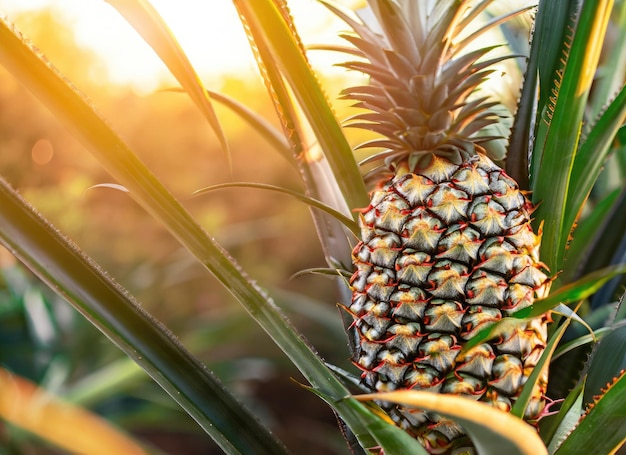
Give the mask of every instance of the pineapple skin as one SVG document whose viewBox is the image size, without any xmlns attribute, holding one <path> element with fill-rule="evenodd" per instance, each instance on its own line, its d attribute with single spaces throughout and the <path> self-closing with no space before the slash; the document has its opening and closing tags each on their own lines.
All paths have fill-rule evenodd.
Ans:
<svg viewBox="0 0 626 455">
<path fill-rule="evenodd" d="M 530 306 L 535 298 L 547 294 L 549 283 L 545 266 L 538 260 L 540 237 L 535 235 L 530 224 L 532 205 L 509 176 L 480 152 L 458 164 L 434 152 L 427 165 L 406 173 L 400 172 L 384 182 L 373 192 L 370 204 L 360 215 L 361 240 L 352 252 L 356 270 L 350 281 L 353 294 L 348 310 L 354 318 L 352 327 L 358 340 L 354 361 L 362 373 L 362 381 L 370 389 L 380 391 L 411 389 L 462 395 L 484 402 L 508 412 L 546 347 L 548 316 L 539 317 L 509 330 L 496 339 L 477 346 L 460 355 L 463 345 L 482 329 L 519 310 Z M 432 453 L 452 453 L 458 449 L 471 446 L 457 425 L 434 414 L 387 404 L 386 409 L 395 421 L 418 439 Z M 545 370 L 534 388 L 524 419 L 535 420 L 544 408 L 547 379 Z"/>
<path fill-rule="evenodd" d="M 379 149 L 362 164 L 373 165 L 365 179 L 374 186 L 370 203 L 360 214 L 361 237 L 353 252 L 352 300 L 346 309 L 354 318 L 348 329 L 353 345 L 353 362 L 362 372 L 362 384 L 374 391 L 410 389 L 462 395 L 509 412 L 546 347 L 548 315 L 507 327 L 498 338 L 486 341 L 461 354 L 464 345 L 480 331 L 547 294 L 550 282 L 546 267 L 539 260 L 540 235 L 533 232 L 530 221 L 533 207 L 513 179 L 492 161 L 505 158 L 491 140 L 503 140 L 487 127 L 502 121 L 500 103 L 479 91 L 496 64 L 509 57 L 486 57 L 496 46 L 471 48 L 472 40 L 490 27 L 476 22 L 491 1 L 463 0 L 414 1 L 410 0 L 368 0 L 370 14 L 355 18 L 329 5 L 355 32 L 342 36 L 353 45 L 355 60 L 343 63 L 343 67 L 368 75 L 368 83 L 347 88 L 341 94 L 362 111 L 350 118 L 346 125 L 374 132 L 378 137 L 359 146 Z M 472 445 L 459 426 L 437 415 L 398 405 L 381 403 L 396 423 L 418 439 L 433 454 L 473 453 Z M 534 387 L 524 418 L 533 422 L 543 411 L 548 374 L 545 369 Z"/>
</svg>

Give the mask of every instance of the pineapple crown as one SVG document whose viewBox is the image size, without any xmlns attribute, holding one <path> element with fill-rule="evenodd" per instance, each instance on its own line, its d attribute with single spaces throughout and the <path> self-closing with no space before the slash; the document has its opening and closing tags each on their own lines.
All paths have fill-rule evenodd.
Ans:
<svg viewBox="0 0 626 455">
<path fill-rule="evenodd" d="M 480 144 L 501 137 L 476 134 L 500 120 L 493 108 L 500 103 L 488 101 L 488 97 L 468 98 L 493 70 L 492 65 L 512 56 L 481 59 L 498 45 L 461 53 L 469 44 L 487 30 L 507 20 L 524 9 L 493 20 L 470 34 L 463 33 L 492 1 L 486 0 L 474 6 L 472 0 L 368 0 L 374 21 L 359 22 L 333 7 L 328 6 L 353 28 L 354 34 L 341 35 L 356 47 L 354 54 L 365 60 L 345 62 L 344 67 L 362 72 L 370 77 L 370 85 L 350 87 L 342 92 L 343 98 L 356 101 L 355 106 L 367 110 L 350 118 L 348 125 L 377 132 L 384 137 L 364 143 L 360 147 L 382 147 L 386 149 L 370 157 L 366 162 L 383 161 L 382 170 L 397 170 L 401 166 L 410 171 L 423 166 L 436 154 L 458 164 L 480 151 L 496 161 L 504 157 L 488 153 Z"/>
</svg>

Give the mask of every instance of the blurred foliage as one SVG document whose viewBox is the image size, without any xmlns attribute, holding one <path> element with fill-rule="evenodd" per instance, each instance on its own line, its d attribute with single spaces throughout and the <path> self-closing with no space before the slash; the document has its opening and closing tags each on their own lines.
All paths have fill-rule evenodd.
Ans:
<svg viewBox="0 0 626 455">
<path fill-rule="evenodd" d="M 115 183 L 85 149 L 21 86 L 0 67 L 0 169 L 4 177 L 49 219 L 128 289 L 191 348 L 244 402 L 266 421 L 289 447 L 302 447 L 298 453 L 336 453 L 345 450 L 332 413 L 317 397 L 285 378 L 301 381 L 301 376 L 270 341 L 203 269 L 122 190 L 94 185 Z M 331 363 L 348 366 L 346 342 L 335 305 L 334 286 L 319 286 L 324 277 L 308 275 L 290 279 L 298 271 L 326 264 L 315 237 L 307 206 L 284 195 L 234 188 L 192 198 L 191 192 L 210 185 L 235 181 L 266 182 L 301 191 L 299 173 L 231 112 L 215 104 L 232 152 L 232 172 L 205 121 L 185 95 L 166 90 L 141 96 L 129 88 L 103 85 L 103 66 L 86 50 L 76 46 L 69 27 L 52 11 L 44 10 L 19 16 L 15 21 L 48 58 L 95 100 L 105 116 L 114 120 L 114 127 L 164 183 L 263 287 L 270 288 L 293 322 Z M 207 453 L 214 443 L 140 371 L 88 323 L 3 253 L 0 275 L 0 365 L 65 398 L 84 400 L 86 405 L 164 452 Z M 259 81 L 227 77 L 211 88 L 245 102 L 247 106 L 275 123 L 273 107 Z M 14 428 L 0 427 L 0 453 L 60 453 L 55 449 Z M 303 407 L 296 418 L 289 410 L 294 401 Z M 112 363 L 121 368 L 105 376 Z M 302 295 L 314 296 L 315 301 L 302 302 Z M 326 87 L 346 85 L 328 80 Z M 319 308 L 311 319 L 311 308 Z"/>
</svg>

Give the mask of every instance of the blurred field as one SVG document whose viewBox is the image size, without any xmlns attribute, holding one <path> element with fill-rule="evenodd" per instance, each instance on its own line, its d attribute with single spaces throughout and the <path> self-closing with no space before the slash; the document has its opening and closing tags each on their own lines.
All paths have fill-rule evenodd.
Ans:
<svg viewBox="0 0 626 455">
<path fill-rule="evenodd" d="M 24 197 L 143 303 L 146 308 L 163 322 L 266 422 L 295 453 L 345 453 L 345 447 L 339 439 L 333 414 L 325 404 L 289 378 L 301 381 L 300 375 L 232 299 L 181 247 L 122 191 L 107 184 L 116 184 L 93 158 L 19 83 L 0 68 L 0 172 Z M 232 152 L 232 170 L 208 125 L 185 95 L 165 90 L 141 96 L 128 87 L 105 85 L 89 76 L 102 64 L 74 44 L 72 35 L 50 11 L 16 19 L 33 42 L 85 93 L 141 158 L 258 283 L 267 290 L 328 361 L 348 368 L 346 342 L 340 323 L 335 286 L 330 279 L 310 275 L 292 279 L 292 275 L 304 269 L 325 266 L 307 206 L 284 195 L 253 189 L 227 189 L 191 198 L 191 192 L 214 184 L 239 181 L 268 183 L 300 191 L 298 171 L 233 114 L 218 105 L 218 113 Z M 158 453 L 212 453 L 213 442 L 163 394 L 163 392 L 119 354 L 116 348 L 3 252 L 0 276 L 0 365 L 37 383 L 61 397 L 91 408 L 149 444 Z M 211 89 L 233 96 L 278 126 L 270 100 L 258 80 L 230 75 Z M 61 453 L 15 428 L 0 424 L 0 453 Z M 343 80 L 324 80 L 325 86 L 338 88 L 328 96 L 335 99 Z M 338 117 L 348 116 L 347 107 L 337 103 Z M 32 305 L 32 295 L 40 296 Z"/>
</svg>

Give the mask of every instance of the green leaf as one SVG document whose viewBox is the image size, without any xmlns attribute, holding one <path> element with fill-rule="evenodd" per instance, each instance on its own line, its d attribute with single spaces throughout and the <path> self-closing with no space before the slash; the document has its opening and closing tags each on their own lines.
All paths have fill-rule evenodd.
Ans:
<svg viewBox="0 0 626 455">
<path fill-rule="evenodd" d="M 565 229 L 571 230 L 577 217 L 580 212 L 585 201 L 592 189 L 599 175 L 606 160 L 617 132 L 626 119 L 626 87 L 625 85 L 596 123 L 586 139 L 581 145 L 578 153 L 575 158 L 571 175 L 571 182 L 567 193 L 566 214 L 564 224 Z"/>
<path fill-rule="evenodd" d="M 481 330 L 464 344 L 459 354 L 462 355 L 466 353 L 471 349 L 485 342 L 514 331 L 525 323 L 524 318 L 505 317 L 499 321 Z"/>
<path fill-rule="evenodd" d="M 576 427 L 556 450 L 555 455 L 614 454 L 626 441 L 626 372 L 622 372 L 620 376 L 613 381 L 581 419 Z"/>
<path fill-rule="evenodd" d="M 288 143 L 283 135 L 268 121 L 264 117 L 228 95 L 223 94 L 207 89 L 210 98 L 227 107 L 236 114 L 263 137 L 270 145 L 291 163 L 293 163 L 291 156 L 291 151 Z"/>
<path fill-rule="evenodd" d="M 207 120 L 220 141 L 222 148 L 227 155 L 230 165 L 229 147 L 208 95 L 205 90 L 201 81 L 175 37 L 161 17 L 148 0 L 105 0 L 114 7 L 154 50 L 180 83 Z"/>
<path fill-rule="evenodd" d="M 616 265 L 607 267 L 591 273 L 576 281 L 560 288 L 545 298 L 538 300 L 531 306 L 513 313 L 511 317 L 518 318 L 530 318 L 538 316 L 554 308 L 561 303 L 570 303 L 587 298 L 592 295 L 608 281 L 615 276 L 626 273 L 626 265 Z"/>
<path fill-rule="evenodd" d="M 232 183 L 220 184 L 194 191 L 192 195 L 200 195 L 213 191 L 226 188 L 243 188 L 247 187 L 272 191 L 288 195 L 296 199 L 320 210 L 335 218 L 345 226 L 357 237 L 360 235 L 360 230 L 357 224 L 351 219 L 329 206 L 319 201 L 297 192 L 273 185 L 247 182 L 234 182 Z"/>
<path fill-rule="evenodd" d="M 372 403 L 364 403 L 357 401 L 359 397 L 347 397 L 342 400 L 355 414 L 360 419 L 363 429 L 366 429 L 368 434 L 372 435 L 377 445 L 376 447 L 372 446 L 362 445 L 367 450 L 376 450 L 387 455 L 401 455 L 405 454 L 424 455 L 428 455 L 428 451 L 413 437 L 408 433 L 394 424 L 381 408 Z M 331 398 L 316 390 L 309 389 L 332 406 L 337 407 Z M 360 440 L 362 435 L 356 434 L 355 436 Z"/>
<path fill-rule="evenodd" d="M 311 384 L 327 395 L 338 400 L 348 395 L 348 391 L 328 369 L 307 343 L 290 324 L 268 296 L 248 278 L 239 266 L 163 186 L 81 95 L 74 90 L 57 71 L 39 59 L 37 55 L 4 21 L 0 21 L 0 62 L 23 84 L 37 96 L 40 100 L 94 155 L 145 210 L 164 225 L 173 236 L 194 255 L 241 304 L 291 360 Z M 352 409 L 337 401 L 337 411 L 355 433 L 365 433 L 357 416 Z M 94 305 L 100 303 L 96 298 Z"/>
<path fill-rule="evenodd" d="M 529 152 L 533 150 L 533 157 L 540 160 L 543 149 L 542 144 L 532 147 L 531 141 L 535 134 L 537 118 L 535 118 L 537 111 L 541 112 L 548 103 L 554 76 L 554 72 L 557 68 L 563 45 L 564 32 L 569 19 L 570 14 L 568 2 L 543 1 L 539 2 L 535 20 L 529 58 L 519 103 L 511 132 L 510 142 L 506 163 L 506 172 L 524 189 L 530 189 L 529 172 Z"/>
<path fill-rule="evenodd" d="M 276 65 L 288 82 L 299 105 L 307 119 L 331 167 L 332 171 L 347 204 L 350 209 L 364 207 L 367 202 L 367 194 L 362 177 L 354 159 L 351 148 L 347 142 L 342 130 L 334 115 L 325 95 L 309 65 L 300 43 L 296 39 L 275 3 L 270 0 L 262 0 L 251 2 L 236 0 L 234 2 L 240 12 L 244 16 L 257 44 L 262 42 L 268 47 Z"/>
<path fill-rule="evenodd" d="M 565 399 L 556 417 L 551 422 L 547 429 L 542 426 L 541 433 L 543 438 L 550 441 L 548 447 L 550 455 L 553 455 L 557 448 L 578 423 L 582 414 L 583 407 L 582 400 L 582 383 L 573 388 Z"/>
<path fill-rule="evenodd" d="M 594 397 L 600 395 L 602 390 L 609 383 L 622 372 L 626 370 L 626 326 L 623 322 L 622 324 L 611 329 L 609 333 L 605 335 L 595 348 L 592 354 L 584 390 L 584 403 L 587 404 L 594 402 Z"/>
<path fill-rule="evenodd" d="M 598 248 L 605 244 L 607 231 L 609 232 L 613 230 L 609 223 L 611 215 L 617 208 L 617 204 L 620 197 L 626 199 L 626 189 L 617 188 L 597 203 L 591 212 L 582 220 L 573 233 L 573 237 L 571 241 L 565 257 L 565 264 L 563 273 L 560 277 L 564 282 L 568 282 L 576 278 L 576 274 L 584 273 L 585 268 L 580 265 L 587 264 L 589 260 L 594 260 L 594 262 L 607 264 L 611 257 L 607 257 L 597 258 L 601 255 L 598 251 Z M 607 245 L 608 249 L 613 250 L 612 246 Z"/>
<path fill-rule="evenodd" d="M 578 144 L 585 107 L 597 65 L 613 1 L 609 0 L 590 0 L 583 3 L 576 26 L 573 30 L 574 35 L 570 46 L 563 55 L 566 59 L 562 69 L 557 70 L 555 85 L 556 89 L 552 91 L 546 108 L 539 123 L 536 138 L 536 153 L 531 175 L 531 185 L 534 203 L 541 202 L 535 213 L 537 223 L 543 222 L 542 259 L 551 270 L 561 270 L 565 245 L 571 228 L 565 225 L 565 211 L 571 172 Z"/>
<path fill-rule="evenodd" d="M 286 3 L 282 0 L 277 0 L 275 5 L 264 5 L 272 10 L 276 6 L 281 12 L 273 19 L 282 23 L 283 33 L 290 36 L 291 44 L 288 48 L 292 56 L 286 60 L 277 52 L 264 28 L 266 24 L 260 23 L 250 6 L 264 7 L 261 1 L 250 5 L 246 2 L 236 2 L 242 22 L 247 33 L 261 73 L 287 138 L 292 146 L 293 157 L 301 172 L 308 195 L 354 218 L 353 207 L 364 207 L 367 201 L 363 183 L 346 140 L 338 134 L 342 131 L 308 64 L 304 48 L 298 36 Z M 352 246 L 346 239 L 349 235 L 342 224 L 321 212 L 313 210 L 312 214 L 327 263 L 350 263 Z M 293 95 L 304 91 L 303 100 Z M 301 86 L 295 89 L 290 81 L 298 82 Z M 308 75 L 304 80 L 300 75 L 308 70 Z M 343 181 L 357 178 L 353 183 Z M 319 122 L 317 127 L 310 122 Z M 344 168 L 347 172 L 341 171 L 338 167 Z M 277 31 L 273 27 L 269 33 Z"/>
<path fill-rule="evenodd" d="M 0 178 L 0 241 L 51 288 L 73 305 L 76 309 L 149 374 L 181 407 L 187 411 L 226 453 L 285 453 L 285 449 L 254 416 L 241 405 L 200 362 L 191 355 L 168 330 L 149 314 L 123 289 L 82 252 L 39 215 Z"/>
<path fill-rule="evenodd" d="M 580 336 L 570 341 L 559 346 L 555 352 L 552 358 L 553 361 L 577 348 L 585 345 L 599 340 L 605 335 L 609 332 L 610 328 L 603 328 L 596 330 L 592 333 Z"/>
<path fill-rule="evenodd" d="M 615 276 L 626 273 L 626 265 L 611 266 L 592 273 L 551 293 L 548 297 L 535 301 L 531 306 L 517 311 L 480 331 L 463 346 L 461 353 L 467 352 L 472 348 L 484 342 L 515 329 L 527 319 L 538 317 L 549 311 L 553 310 L 561 304 L 572 303 L 587 298 L 592 295 L 608 281 Z"/>
<path fill-rule="evenodd" d="M 481 455 L 537 455 L 548 454 L 546 449 L 535 429 L 520 419 L 510 414 L 494 408 L 486 403 L 478 402 L 465 397 L 412 390 L 404 390 L 392 392 L 369 394 L 356 396 L 360 401 L 373 400 L 378 400 L 391 402 L 437 413 L 453 420 L 463 427 Z"/>
</svg>

